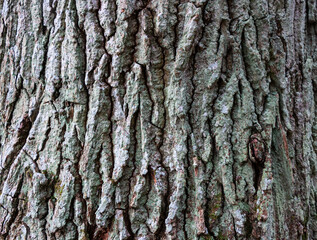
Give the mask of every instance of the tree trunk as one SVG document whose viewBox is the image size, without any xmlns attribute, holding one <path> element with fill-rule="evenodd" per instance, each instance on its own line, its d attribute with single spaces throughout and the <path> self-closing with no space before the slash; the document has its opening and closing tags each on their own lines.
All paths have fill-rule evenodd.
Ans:
<svg viewBox="0 0 317 240">
<path fill-rule="evenodd" d="M 0 0 L 1 17 L 0 30 L 0 108 L 1 112 L 0 139 L 1 166 L 0 171 L 0 239 L 143 239 L 317 239 L 317 157 L 317 2 L 313 0 L 194 0 L 188 1 L 168 0 Z"/>
</svg>

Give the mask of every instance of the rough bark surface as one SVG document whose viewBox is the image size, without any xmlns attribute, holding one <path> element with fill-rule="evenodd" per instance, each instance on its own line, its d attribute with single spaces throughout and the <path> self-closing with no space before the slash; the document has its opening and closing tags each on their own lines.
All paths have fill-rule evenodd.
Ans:
<svg viewBox="0 0 317 240">
<path fill-rule="evenodd" d="M 317 33 L 317 1 L 310 0 L 86 0 L 0 0 L 1 17 L 0 28 L 0 155 L 0 239 L 143 239 L 317 239 Z"/>
</svg>

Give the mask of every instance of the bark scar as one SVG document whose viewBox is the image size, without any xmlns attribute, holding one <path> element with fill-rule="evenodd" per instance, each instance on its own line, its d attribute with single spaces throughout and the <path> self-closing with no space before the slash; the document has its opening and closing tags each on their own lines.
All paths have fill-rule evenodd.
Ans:
<svg viewBox="0 0 317 240">
<path fill-rule="evenodd" d="M 265 143 L 259 133 L 252 134 L 249 140 L 249 156 L 251 161 L 256 164 L 263 164 L 266 158 L 266 148 Z"/>
</svg>

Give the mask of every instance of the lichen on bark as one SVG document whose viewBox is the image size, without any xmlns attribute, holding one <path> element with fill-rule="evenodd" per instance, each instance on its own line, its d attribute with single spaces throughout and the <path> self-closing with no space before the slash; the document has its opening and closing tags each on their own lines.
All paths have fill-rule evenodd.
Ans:
<svg viewBox="0 0 317 240">
<path fill-rule="evenodd" d="M 317 239 L 317 157 L 317 53 L 315 47 L 317 43 L 317 3 L 312 0 L 226 0 L 168 0 L 86 0 L 0 0 L 0 239 L 205 239 Z"/>
</svg>

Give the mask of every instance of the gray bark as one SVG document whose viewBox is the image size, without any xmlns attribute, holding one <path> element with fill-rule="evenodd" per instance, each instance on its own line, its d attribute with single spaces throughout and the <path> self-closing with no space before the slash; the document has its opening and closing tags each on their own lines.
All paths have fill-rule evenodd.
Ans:
<svg viewBox="0 0 317 240">
<path fill-rule="evenodd" d="M 313 0 L 192 0 L 188 1 L 168 0 L 0 0 L 1 17 L 0 36 L 0 239 L 190 239 L 317 239 L 317 47 L 317 2 Z"/>
</svg>

